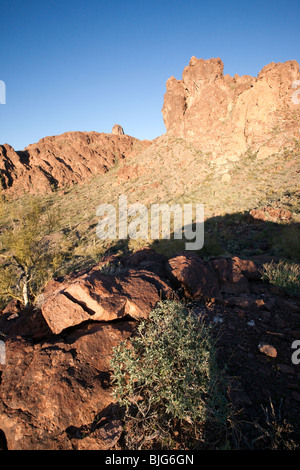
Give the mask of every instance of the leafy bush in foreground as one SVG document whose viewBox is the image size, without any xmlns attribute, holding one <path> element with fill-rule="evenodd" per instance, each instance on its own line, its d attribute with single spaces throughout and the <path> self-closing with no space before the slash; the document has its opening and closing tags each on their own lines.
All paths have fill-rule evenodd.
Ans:
<svg viewBox="0 0 300 470">
<path fill-rule="evenodd" d="M 151 313 L 148 321 L 143 321 L 139 324 L 136 335 L 128 340 L 119 344 L 115 349 L 112 361 L 114 390 L 114 396 L 125 409 L 125 417 L 126 447 L 133 449 L 162 448 L 173 449 L 179 446 L 183 448 L 193 448 L 203 446 L 208 429 L 210 435 L 224 431 L 227 417 L 227 405 L 225 395 L 221 389 L 221 377 L 216 362 L 215 352 L 210 331 L 204 324 L 202 320 L 191 313 L 178 302 L 166 301 L 160 303 Z"/>
</svg>

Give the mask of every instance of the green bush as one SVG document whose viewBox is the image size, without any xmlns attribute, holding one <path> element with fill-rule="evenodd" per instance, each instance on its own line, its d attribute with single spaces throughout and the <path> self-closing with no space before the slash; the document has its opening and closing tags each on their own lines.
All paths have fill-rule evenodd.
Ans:
<svg viewBox="0 0 300 470">
<path fill-rule="evenodd" d="M 60 249 L 59 243 L 55 243 L 51 238 L 55 231 L 60 215 L 54 210 L 45 210 L 37 198 L 31 197 L 24 203 L 20 202 L 13 212 L 9 212 L 10 207 L 4 204 L 4 211 L 9 213 L 9 222 L 1 229 L 0 240 L 0 301 L 2 306 L 14 297 L 26 306 L 34 301 L 44 286 L 53 276 L 62 264 L 64 255 Z"/>
<path fill-rule="evenodd" d="M 222 433 L 226 425 L 228 409 L 222 379 L 216 363 L 216 354 L 210 330 L 201 319 L 190 312 L 179 302 L 167 301 L 160 303 L 151 313 L 148 321 L 142 321 L 137 328 L 137 333 L 127 341 L 121 343 L 115 348 L 112 361 L 114 392 L 114 398 L 125 407 L 125 440 L 127 448 L 138 449 L 161 448 L 165 449 L 186 448 L 199 448 L 207 445 L 207 436 Z"/>
<path fill-rule="evenodd" d="M 273 246 L 276 254 L 285 258 L 291 259 L 295 261 L 300 260 L 300 229 L 295 226 L 283 226 L 280 234 L 274 235 L 273 242 Z"/>
<path fill-rule="evenodd" d="M 281 260 L 277 264 L 273 262 L 264 264 L 262 272 L 262 279 L 267 281 L 276 286 L 282 289 L 288 293 L 294 295 L 300 295 L 300 264 L 292 263 L 287 261 Z"/>
</svg>

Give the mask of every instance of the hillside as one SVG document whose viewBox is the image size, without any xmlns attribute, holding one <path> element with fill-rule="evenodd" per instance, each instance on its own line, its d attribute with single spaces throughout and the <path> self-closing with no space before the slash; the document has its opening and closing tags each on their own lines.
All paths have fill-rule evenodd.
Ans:
<svg viewBox="0 0 300 470">
<path fill-rule="evenodd" d="M 300 104 L 293 100 L 293 83 L 300 79 L 299 66 L 294 60 L 283 64 L 269 64 L 255 77 L 224 76 L 221 59 L 202 60 L 193 57 L 183 72 L 182 80 L 168 79 L 163 109 L 166 133 L 151 141 L 141 141 L 125 134 L 120 126 L 115 126 L 111 134 L 92 132 L 68 132 L 59 136 L 47 137 L 19 152 L 6 144 L 0 146 L 0 172 L 2 184 L 2 199 L 0 209 L 1 261 L 0 282 L 1 299 L 0 328 L 0 447 L 11 449 L 78 449 L 127 450 L 129 435 L 136 448 L 157 449 L 166 436 L 172 440 L 171 449 L 211 448 L 250 449 L 290 449 L 300 447 L 300 427 L 299 364 L 292 361 L 292 343 L 300 339 Z M 144 441 L 133 435 L 134 419 L 126 426 L 125 411 L 112 396 L 112 359 L 114 348 L 137 333 L 137 327 L 143 319 L 151 325 L 150 315 L 161 302 L 174 314 L 174 301 L 186 306 L 199 321 L 211 328 L 217 363 L 226 380 L 225 396 L 231 410 L 223 430 L 210 422 L 194 426 L 189 415 L 185 419 L 172 421 L 171 436 L 154 433 L 144 422 L 139 431 Z M 97 236 L 98 208 L 102 203 L 118 207 L 119 197 L 126 195 L 128 204 L 141 203 L 148 209 L 154 204 L 204 204 L 204 247 L 196 252 L 185 251 L 185 239 L 150 239 L 133 238 L 100 240 Z M 41 275 L 32 281 L 29 305 L 22 304 L 23 265 L 27 262 L 34 278 L 32 260 L 40 267 Z M 196 443 L 190 437 L 195 428 L 199 431 Z"/>
<path fill-rule="evenodd" d="M 220 165 L 211 159 L 187 140 L 166 135 L 157 139 L 145 150 L 129 160 L 121 161 L 103 175 L 94 176 L 83 185 L 77 185 L 40 196 L 42 203 L 56 212 L 59 219 L 59 231 L 63 248 L 67 254 L 68 264 L 83 266 L 87 261 L 92 262 L 109 247 L 126 251 L 130 249 L 152 244 L 152 240 L 127 240 L 100 241 L 96 235 L 96 228 L 100 218 L 95 214 L 99 204 L 110 203 L 118 207 L 118 199 L 120 195 L 127 195 L 128 205 L 138 202 L 150 207 L 152 203 L 204 204 L 205 218 L 205 230 L 209 233 L 202 252 L 206 255 L 230 254 L 248 256 L 262 255 L 279 256 L 278 248 L 281 244 L 287 257 L 290 248 L 292 258 L 297 255 L 297 233 L 293 243 L 284 247 L 284 241 L 281 232 L 293 232 L 292 228 L 299 224 L 299 177 L 300 163 L 298 143 L 291 143 L 291 147 L 266 159 L 259 159 L 256 155 L 248 154 L 242 155 L 238 161 Z M 171 239 L 168 243 L 163 240 L 155 242 L 156 249 L 172 253 L 183 248 L 181 241 Z M 11 201 L 11 208 L 17 207 L 21 201 Z M 265 224 L 258 224 L 260 220 L 269 222 L 270 226 L 267 230 Z M 23 196 L 21 203 L 25 203 L 27 197 Z"/>
<path fill-rule="evenodd" d="M 105 173 L 120 160 L 127 158 L 149 145 L 148 141 L 141 142 L 137 139 L 126 135 L 113 132 L 109 134 L 93 132 L 67 132 L 61 135 L 42 138 L 38 143 L 30 145 L 22 151 L 15 151 L 9 144 L 0 145 L 0 179 L 3 190 L 14 197 L 20 196 L 25 193 L 38 194 L 45 194 L 60 188 L 84 182 L 93 176 Z"/>
</svg>

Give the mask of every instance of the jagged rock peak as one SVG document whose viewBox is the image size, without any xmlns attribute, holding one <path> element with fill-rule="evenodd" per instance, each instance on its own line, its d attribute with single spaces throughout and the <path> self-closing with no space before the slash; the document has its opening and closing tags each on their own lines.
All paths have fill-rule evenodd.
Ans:
<svg viewBox="0 0 300 470">
<path fill-rule="evenodd" d="M 112 134 L 119 135 L 124 135 L 124 131 L 122 127 L 122 126 L 118 125 L 120 124 L 115 124 L 112 129 Z"/>
<path fill-rule="evenodd" d="M 230 158 L 235 158 L 250 150 L 257 153 L 261 157 L 265 157 L 282 149 L 288 141 L 300 138 L 299 122 L 300 114 L 300 107 L 299 98 L 295 99 L 296 87 L 300 78 L 299 65 L 294 59 L 283 63 L 271 63 L 265 66 L 256 77 L 235 74 L 234 77 L 223 73 L 224 67 L 221 58 L 214 58 L 207 60 L 192 57 L 188 65 L 184 68 L 181 81 L 173 77 L 167 81 L 162 112 L 165 125 L 169 135 L 188 139 L 196 143 L 203 151 L 211 154 L 213 158 L 226 155 Z"/>
</svg>

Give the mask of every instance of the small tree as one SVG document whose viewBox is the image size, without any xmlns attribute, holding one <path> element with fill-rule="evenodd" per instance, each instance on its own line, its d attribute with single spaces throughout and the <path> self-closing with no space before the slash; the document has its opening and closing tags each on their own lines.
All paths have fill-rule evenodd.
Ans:
<svg viewBox="0 0 300 470">
<path fill-rule="evenodd" d="M 57 269 L 62 261 L 62 256 L 59 249 L 51 243 L 51 233 L 54 229 L 57 221 L 53 211 L 45 211 L 37 199 L 30 199 L 28 204 L 21 206 L 17 211 L 10 215 L 10 221 L 2 230 L 1 238 L 2 246 L 0 274 L 0 296 L 5 300 L 12 298 L 18 299 L 26 306 L 33 300 L 45 283 Z"/>
</svg>

